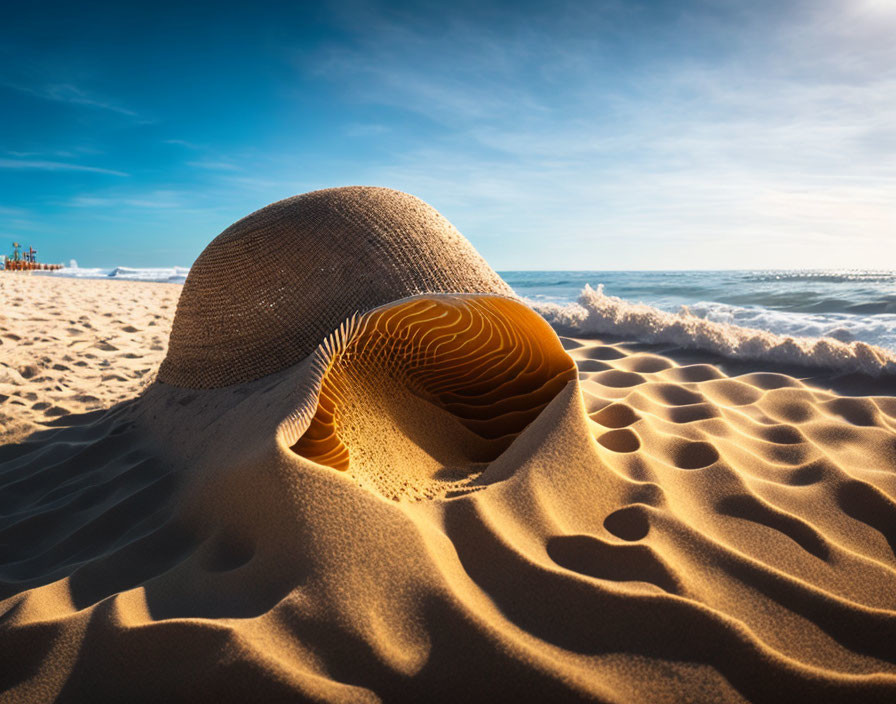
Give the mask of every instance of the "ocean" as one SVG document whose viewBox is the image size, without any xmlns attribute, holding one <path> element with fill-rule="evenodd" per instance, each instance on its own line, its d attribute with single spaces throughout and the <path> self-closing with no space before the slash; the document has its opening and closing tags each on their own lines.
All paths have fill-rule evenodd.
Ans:
<svg viewBox="0 0 896 704">
<path fill-rule="evenodd" d="M 643 303 L 663 311 L 678 313 L 683 305 L 695 316 L 716 322 L 763 330 L 782 335 L 806 337 L 830 337 L 844 342 L 859 341 L 896 351 L 896 271 L 815 271 L 807 270 L 745 271 L 507 271 L 500 274 L 519 295 L 539 303 L 569 304 L 577 301 L 586 285 L 596 288 L 602 284 L 604 294 L 633 303 Z"/>
<path fill-rule="evenodd" d="M 615 334 L 648 342 L 670 343 L 726 355 L 873 373 L 896 373 L 896 271 L 847 270 L 734 271 L 499 271 L 508 284 L 553 324 L 574 334 Z M 184 267 L 150 268 L 67 268 L 49 275 L 183 283 L 190 269 Z"/>
</svg>

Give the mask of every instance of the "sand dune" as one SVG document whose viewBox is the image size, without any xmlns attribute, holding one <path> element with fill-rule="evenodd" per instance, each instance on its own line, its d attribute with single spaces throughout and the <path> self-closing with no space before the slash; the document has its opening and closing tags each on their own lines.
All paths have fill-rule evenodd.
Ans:
<svg viewBox="0 0 896 704">
<path fill-rule="evenodd" d="M 434 498 L 474 489 L 487 464 L 497 458 L 575 375 L 575 365 L 555 342 L 555 335 L 544 321 L 519 303 L 494 297 L 455 296 L 409 300 L 360 318 L 326 346 L 318 362 L 322 370 L 321 386 L 310 422 L 301 415 L 290 419 L 283 432 L 290 440 L 292 428 L 297 439 L 291 450 L 320 464 L 351 473 L 358 481 L 388 498 Z M 391 415 L 404 432 L 383 434 L 383 418 Z"/>
<path fill-rule="evenodd" d="M 713 364 L 679 365 L 671 359 L 593 340 L 556 339 L 546 328 L 516 340 L 489 332 L 503 322 L 513 331 L 528 314 L 513 302 L 440 297 L 392 306 L 346 328 L 341 345 L 255 383 L 199 392 L 158 384 L 105 414 L 66 415 L 66 424 L 0 448 L 0 636 L 5 657 L 0 679 L 4 701 L 211 699 L 366 701 L 424 700 L 783 701 L 892 701 L 896 693 L 896 401 L 890 397 L 842 397 L 770 371 L 729 378 Z M 490 450 L 488 435 L 469 419 L 503 416 L 494 399 L 519 397 L 562 372 L 571 357 L 580 373 L 533 404 L 535 419 Z M 355 397 L 341 398 L 357 427 L 341 438 L 359 464 L 314 463 L 301 437 L 328 414 L 326 398 L 345 394 L 347 384 Z M 141 284 L 118 283 L 116 295 L 97 296 L 88 322 L 97 326 L 107 313 L 125 323 Z M 533 383 L 505 397 L 500 373 L 477 387 L 476 372 L 500 361 L 535 371 Z M 352 369 L 373 369 L 383 358 L 380 345 L 398 342 L 402 369 L 360 386 Z M 47 286 L 73 304 L 97 283 L 31 281 L 31 291 Z M 447 323 L 471 331 L 464 344 L 427 355 Z M 445 458 L 443 450 L 472 432 L 483 455 Z M 382 484 L 368 473 L 374 463 L 411 472 Z M 384 451 L 415 454 L 417 462 L 386 462 Z M 466 390 L 472 403 L 451 409 L 448 395 Z M 374 345 L 371 330 L 388 332 Z"/>
</svg>

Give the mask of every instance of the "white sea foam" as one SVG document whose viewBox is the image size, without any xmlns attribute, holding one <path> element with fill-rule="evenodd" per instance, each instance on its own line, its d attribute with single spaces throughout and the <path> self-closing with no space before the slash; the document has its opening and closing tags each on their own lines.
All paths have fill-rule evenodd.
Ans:
<svg viewBox="0 0 896 704">
<path fill-rule="evenodd" d="M 781 334 L 697 316 L 684 305 L 678 313 L 666 312 L 642 303 L 634 303 L 612 296 L 605 295 L 601 285 L 594 289 L 586 285 L 576 304 L 563 305 L 543 302 L 531 302 L 532 307 L 561 332 L 585 335 L 610 335 L 639 342 L 665 344 L 706 351 L 731 358 L 764 361 L 780 364 L 829 369 L 842 372 L 857 372 L 875 376 L 896 374 L 896 353 L 859 341 L 846 342 L 832 337 L 807 337 Z"/>
<path fill-rule="evenodd" d="M 800 337 L 830 337 L 845 342 L 857 340 L 896 351 L 896 313 L 826 313 L 783 311 L 757 306 L 740 306 L 714 302 L 701 301 L 687 306 L 696 315 L 711 321 L 765 330 L 781 335 Z"/>
<path fill-rule="evenodd" d="M 127 267 L 103 268 L 82 268 L 77 266 L 77 262 L 71 260 L 74 265 L 51 272 L 35 272 L 35 274 L 79 278 L 92 278 L 129 280 L 138 281 L 179 283 L 183 283 L 189 271 L 188 267 L 133 268 Z"/>
</svg>

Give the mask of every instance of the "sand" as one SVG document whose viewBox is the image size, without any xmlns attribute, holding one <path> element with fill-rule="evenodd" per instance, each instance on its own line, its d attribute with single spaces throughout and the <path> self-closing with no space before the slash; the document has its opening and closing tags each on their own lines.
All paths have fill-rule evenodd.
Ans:
<svg viewBox="0 0 896 704">
<path fill-rule="evenodd" d="M 41 428 L 61 416 L 104 408 L 133 396 L 148 383 L 164 357 L 180 285 L 131 282 L 91 280 L 59 279 L 25 273 L 0 272 L 0 428 L 0 443 L 11 442 Z"/>
<path fill-rule="evenodd" d="M 728 376 L 724 363 L 690 362 L 686 354 L 656 354 L 622 341 L 557 338 L 522 310 L 500 306 L 484 313 L 461 296 L 393 306 L 378 323 L 357 324 L 300 364 L 252 383 L 205 392 L 149 383 L 162 357 L 178 288 L 163 285 L 0 276 L 5 305 L 0 351 L 5 441 L 0 452 L 0 701 L 575 701 L 895 701 L 896 691 L 896 397 L 856 396 L 812 373 L 801 379 L 768 367 Z M 337 438 L 353 460 L 347 464 L 331 435 L 328 412 L 347 428 Z M 472 428 L 492 437 L 484 444 L 467 438 Z M 303 435 L 313 422 L 318 443 Z"/>
</svg>

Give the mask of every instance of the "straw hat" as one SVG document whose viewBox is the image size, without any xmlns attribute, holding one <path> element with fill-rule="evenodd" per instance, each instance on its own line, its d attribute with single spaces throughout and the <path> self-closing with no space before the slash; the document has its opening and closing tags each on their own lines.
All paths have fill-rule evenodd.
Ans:
<svg viewBox="0 0 896 704">
<path fill-rule="evenodd" d="M 513 297 L 513 293 L 470 244 L 441 214 L 414 196 L 386 188 L 357 186 L 320 190 L 282 200 L 261 209 L 230 226 L 207 246 L 191 269 L 180 298 L 170 338 L 168 354 L 159 371 L 158 381 L 192 389 L 217 388 L 251 381 L 293 365 L 309 355 L 324 338 L 355 313 L 363 313 L 391 302 L 419 294 L 482 293 Z"/>
</svg>

